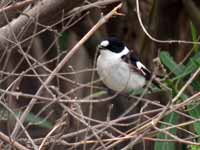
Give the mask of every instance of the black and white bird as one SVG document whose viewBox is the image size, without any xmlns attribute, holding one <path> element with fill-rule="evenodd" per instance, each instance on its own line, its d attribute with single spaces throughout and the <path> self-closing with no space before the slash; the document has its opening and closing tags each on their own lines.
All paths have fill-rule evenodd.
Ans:
<svg viewBox="0 0 200 150">
<path fill-rule="evenodd" d="M 97 60 L 97 71 L 104 84 L 109 88 L 115 91 L 120 92 L 127 92 L 138 89 L 143 88 L 151 77 L 152 76 L 150 72 L 137 58 L 132 51 L 131 51 L 126 47 L 122 41 L 115 37 L 111 37 L 106 40 L 102 41 L 98 46 L 97 48 L 99 49 L 100 53 Z"/>
</svg>

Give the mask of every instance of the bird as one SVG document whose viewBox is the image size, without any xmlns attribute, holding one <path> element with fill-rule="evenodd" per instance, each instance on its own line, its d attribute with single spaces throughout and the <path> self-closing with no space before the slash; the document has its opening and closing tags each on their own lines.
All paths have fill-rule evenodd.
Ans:
<svg viewBox="0 0 200 150">
<path fill-rule="evenodd" d="M 141 63 L 134 53 L 134 52 L 129 49 L 128 48 L 121 40 L 116 37 L 110 37 L 106 39 L 102 41 L 101 41 L 97 48 L 100 53 L 97 59 L 96 68 L 97 66 L 97 72 L 99 75 L 104 84 L 110 89 L 117 92 L 127 92 L 143 88 L 152 77 L 152 75 L 150 71 L 146 66 Z M 152 80 L 156 85 L 158 84 L 156 81 Z"/>
</svg>

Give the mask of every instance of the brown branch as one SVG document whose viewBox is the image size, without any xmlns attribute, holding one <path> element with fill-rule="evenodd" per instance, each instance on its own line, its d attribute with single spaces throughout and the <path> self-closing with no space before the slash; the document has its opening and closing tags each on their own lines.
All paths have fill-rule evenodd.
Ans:
<svg viewBox="0 0 200 150">
<path fill-rule="evenodd" d="M 19 43 L 28 37 L 33 34 L 35 26 L 35 21 L 36 21 L 41 24 L 44 24 L 48 26 L 60 20 L 63 13 L 63 12 L 67 12 L 71 10 L 73 8 L 80 5 L 83 1 L 83 0 L 70 1 L 62 0 L 54 1 L 56 0 L 45 0 L 41 1 L 37 1 L 39 2 L 31 9 L 25 14 L 21 14 L 18 18 L 15 19 L 10 22 L 6 22 L 9 24 L 1 28 L 0 27 L 0 53 L 2 52 L 1 51 L 5 51 L 5 45 L 12 44 L 16 45 L 16 40 L 15 42 L 13 32 L 17 38 L 19 34 L 19 33 L 23 32 L 23 37 L 19 39 L 18 38 Z M 27 29 L 25 31 L 25 28 L 29 28 Z M 42 29 L 37 29 L 40 30 Z"/>
<path fill-rule="evenodd" d="M 7 11 L 14 10 L 18 10 L 23 8 L 28 5 L 33 3 L 35 1 L 33 0 L 26 0 L 24 1 L 15 3 L 10 5 L 6 7 L 4 7 L 0 9 L 0 13 L 4 13 L 3 12 L 7 13 Z"/>
<path fill-rule="evenodd" d="M 63 122 L 59 123 L 56 125 L 54 127 L 45 137 L 42 142 L 40 146 L 39 145 L 39 150 L 42 150 L 45 144 L 45 143 L 51 135 L 52 133 L 53 135 L 53 131 L 54 133 L 57 129 L 66 124 L 66 122 Z"/>
<path fill-rule="evenodd" d="M 9 24 L 0 29 L 0 52 L 5 50 L 5 44 L 6 46 L 10 43 L 16 45 L 15 41 L 12 34 L 11 29 L 15 35 L 17 35 L 21 32 L 22 32 L 22 28 L 29 27 L 27 28 L 29 29 L 24 32 L 23 30 L 23 34 L 24 36 L 20 39 L 18 39 L 19 43 L 21 44 L 25 42 L 31 38 L 29 38 L 33 33 L 33 29 L 35 26 L 34 21 L 37 20 L 41 25 L 45 24 L 46 26 L 50 26 L 61 19 L 62 18 L 58 16 L 63 16 L 63 12 L 67 12 L 66 14 L 68 17 L 71 13 L 71 15 L 74 15 L 75 11 L 79 11 L 77 12 L 80 13 L 91 8 L 96 7 L 107 5 L 116 2 L 121 1 L 119 0 L 109 0 L 107 1 L 105 0 L 98 2 L 93 3 L 79 7 L 75 7 L 80 5 L 83 1 L 83 0 L 70 1 L 62 0 L 57 1 L 51 0 L 42 0 L 44 1 L 39 1 L 36 5 L 25 14 L 21 14 L 19 17 L 10 22 L 6 22 Z M 19 7 L 23 6 L 29 3 L 31 3 L 31 0 L 28 0 L 23 3 L 21 1 L 21 6 L 20 5 L 18 2 L 16 7 Z M 14 8 L 10 6 L 8 6 L 8 7 L 0 9 L 0 12 L 5 12 L 5 10 L 9 10 Z M 40 32 L 41 28 L 37 30 Z M 48 28 L 44 29 L 48 31 Z"/>
<path fill-rule="evenodd" d="M 94 33 L 97 29 L 98 29 L 109 20 L 112 16 L 117 15 L 118 15 L 117 10 L 122 7 L 122 3 L 121 3 L 117 6 L 110 12 L 105 16 L 101 18 L 93 28 L 77 43 L 69 52 L 61 61 L 45 81 L 44 84 L 40 87 L 35 95 L 38 96 L 41 94 L 44 87 L 44 85 L 48 85 L 52 80 L 55 76 L 60 70 L 70 59 L 80 48 Z M 21 120 L 22 124 L 25 120 L 25 119 L 37 101 L 37 99 L 33 98 L 30 102 L 26 109 L 21 116 L 20 120 Z M 11 135 L 11 137 L 15 137 L 18 132 L 20 128 L 20 127 L 17 123 Z"/>
<path fill-rule="evenodd" d="M 75 8 L 68 12 L 67 15 L 71 15 L 78 12 L 79 13 L 80 13 L 89 9 L 96 7 L 100 7 L 110 4 L 117 2 L 120 2 L 122 0 L 100 0 L 102 1 L 93 2 L 95 3 L 90 3 L 90 4 L 78 7 Z"/>
<path fill-rule="evenodd" d="M 136 6 L 137 16 L 141 27 L 143 31 L 146 35 L 148 37 L 153 41 L 159 43 L 167 43 L 171 44 L 173 43 L 177 43 L 181 44 L 179 43 L 190 44 L 199 44 L 200 46 L 200 42 L 187 41 L 181 40 L 161 40 L 154 37 L 148 32 L 143 23 L 141 18 L 139 6 L 139 0 L 136 0 Z"/>
<path fill-rule="evenodd" d="M 13 146 L 17 149 L 22 150 L 30 150 L 16 141 L 12 139 L 6 135 L 4 133 L 0 132 L 0 139 L 8 143 Z"/>
<path fill-rule="evenodd" d="M 123 139 L 119 140 L 118 140 L 107 147 L 107 148 L 111 148 L 127 139 L 127 138 L 132 137 L 135 135 L 137 135 L 141 133 L 147 131 L 145 130 L 149 130 L 152 126 L 156 126 L 159 121 L 164 117 L 168 109 L 169 109 L 170 103 L 167 103 L 169 104 L 165 107 L 164 108 L 161 113 L 157 114 L 159 115 L 157 116 L 153 119 L 148 122 L 142 126 L 138 128 L 130 133 L 123 137 Z"/>
<path fill-rule="evenodd" d="M 182 94 L 184 91 L 192 82 L 199 73 L 200 72 L 200 68 L 199 67 L 191 77 L 180 90 L 176 96 L 172 99 L 172 102 L 175 103 Z"/>
</svg>

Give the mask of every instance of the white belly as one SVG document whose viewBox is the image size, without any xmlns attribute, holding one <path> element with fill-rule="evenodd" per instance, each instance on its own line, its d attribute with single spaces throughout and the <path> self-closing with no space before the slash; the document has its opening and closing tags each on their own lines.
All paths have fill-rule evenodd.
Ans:
<svg viewBox="0 0 200 150">
<path fill-rule="evenodd" d="M 115 91 L 124 91 L 128 92 L 128 91 L 141 88 L 145 85 L 145 78 L 137 73 L 138 72 L 133 72 L 133 70 L 130 70 L 127 64 L 123 62 L 120 58 L 110 57 L 106 55 L 101 55 L 98 57 L 97 64 L 97 70 L 99 75 L 106 86 Z"/>
</svg>

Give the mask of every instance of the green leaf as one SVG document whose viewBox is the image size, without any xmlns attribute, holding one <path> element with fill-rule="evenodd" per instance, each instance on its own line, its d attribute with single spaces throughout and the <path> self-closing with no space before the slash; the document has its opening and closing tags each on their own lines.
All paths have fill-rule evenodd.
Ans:
<svg viewBox="0 0 200 150">
<path fill-rule="evenodd" d="M 154 150 L 175 150 L 176 148 L 175 143 L 173 142 L 163 142 L 157 141 L 156 143 L 155 141 Z M 164 122 L 166 122 L 168 124 L 173 125 L 177 124 L 179 117 L 180 116 L 176 113 L 174 112 L 170 114 L 166 117 L 165 116 Z M 173 139 L 167 135 L 166 135 L 163 133 L 159 133 L 157 136 L 157 138 L 162 139 Z M 174 129 L 169 130 L 169 132 L 175 135 L 176 135 L 176 130 L 177 132 L 176 128 L 172 128 Z M 165 128 L 169 126 L 169 125 L 162 124 L 160 128 L 163 129 L 161 128 Z"/>
<path fill-rule="evenodd" d="M 175 76 L 177 77 L 172 78 L 173 81 L 179 79 L 183 78 L 187 76 L 190 76 L 192 72 L 193 73 L 198 67 L 198 66 L 196 62 L 198 60 L 193 59 L 190 59 L 190 60 L 186 66 L 185 67 L 183 71 L 182 69 L 183 72 L 179 75 Z"/>
<path fill-rule="evenodd" d="M 192 22 L 190 24 L 191 29 L 192 39 L 193 42 L 197 42 L 198 40 L 198 34 L 196 29 Z M 195 53 L 197 53 L 199 49 L 199 48 L 198 44 L 194 44 L 193 48 Z"/>
<path fill-rule="evenodd" d="M 172 81 L 172 82 L 176 80 L 180 80 L 186 77 L 190 77 L 191 74 L 197 70 L 200 66 L 200 52 L 196 53 L 189 61 L 185 66 L 183 65 L 177 65 L 175 61 L 173 59 L 169 54 L 168 52 L 161 52 L 160 56 L 161 62 L 176 76 L 170 80 Z M 194 90 L 199 91 L 200 89 L 200 82 L 196 81 L 194 81 L 193 81 L 192 85 L 194 89 Z M 199 78 L 195 79 L 197 80 Z"/>
<path fill-rule="evenodd" d="M 0 106 L 0 121 L 4 120 L 4 121 L 8 119 L 8 112 L 5 108 L 1 107 L 1 103 Z"/>
<path fill-rule="evenodd" d="M 196 80 L 192 82 L 192 87 L 195 89 L 193 90 L 200 91 L 200 81 L 196 81 Z"/>
<path fill-rule="evenodd" d="M 37 116 L 32 113 L 29 113 L 25 121 L 31 124 L 32 125 L 37 125 L 37 126 L 49 129 L 53 127 L 52 123 L 45 119 Z M 18 116 L 21 114 L 18 112 L 15 114 Z"/>
<path fill-rule="evenodd" d="M 200 66 L 200 52 L 199 52 L 195 54 L 190 60 L 187 64 L 186 66 L 183 74 L 188 75 L 190 76 L 188 77 L 190 77 L 192 73 L 196 71 Z M 197 77 L 196 80 L 195 79 L 192 83 L 192 87 L 193 85 L 194 90 L 199 91 L 200 89 L 200 82 L 197 81 L 195 81 L 199 79 Z"/>
<path fill-rule="evenodd" d="M 181 75 L 183 72 L 184 66 L 182 65 L 178 65 L 169 54 L 168 52 L 164 51 L 160 53 L 160 59 L 163 64 L 174 74 L 177 76 L 177 75 Z"/>
<path fill-rule="evenodd" d="M 194 145 L 189 146 L 191 147 L 191 150 L 200 150 L 200 146 Z"/>
<path fill-rule="evenodd" d="M 197 104 L 191 105 L 191 104 L 187 106 L 187 110 L 185 111 L 188 111 L 189 115 L 193 117 L 193 118 L 200 119 L 200 110 L 199 112 L 200 108 L 200 104 L 195 105 Z M 200 134 L 200 121 L 196 121 L 198 122 L 193 123 L 193 127 L 195 131 L 199 136 Z M 181 97 L 182 100 L 185 100 L 189 97 L 185 94 L 182 94 Z M 200 139 L 198 139 L 198 143 L 200 140 Z"/>
<path fill-rule="evenodd" d="M 200 108 L 200 105 L 195 105 L 197 104 L 193 105 L 190 105 L 186 108 L 189 110 L 189 114 L 193 117 L 197 119 L 200 119 L 200 110 L 199 112 Z M 198 121 L 193 124 L 194 125 L 194 129 L 197 134 L 200 135 L 200 121 Z"/>
<path fill-rule="evenodd" d="M 61 50 L 63 51 L 67 49 L 67 42 L 68 44 L 67 40 L 68 42 L 69 33 L 67 32 L 63 32 L 61 37 L 59 39 L 59 45 Z"/>
<path fill-rule="evenodd" d="M 32 124 L 33 125 L 37 125 L 37 126 L 49 129 L 53 127 L 53 124 L 47 120 L 43 118 L 39 117 L 38 117 L 32 113 L 29 113 L 25 121 L 28 123 Z M 0 107 L 0 121 L 3 120 L 7 121 L 9 117 L 10 113 L 5 108 L 1 107 L 1 104 Z M 19 117 L 21 113 L 22 112 L 15 112 L 16 116 Z"/>
</svg>

